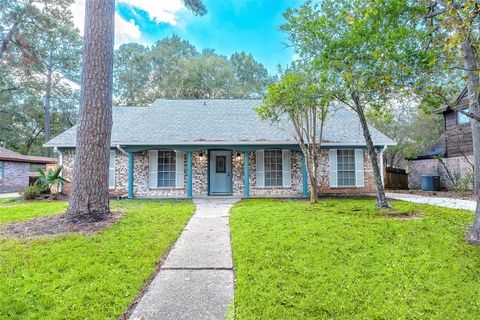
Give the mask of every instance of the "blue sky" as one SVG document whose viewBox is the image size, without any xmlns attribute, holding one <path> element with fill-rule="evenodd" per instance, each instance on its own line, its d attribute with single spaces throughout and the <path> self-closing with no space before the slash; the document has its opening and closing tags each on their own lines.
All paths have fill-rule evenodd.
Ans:
<svg viewBox="0 0 480 320">
<path fill-rule="evenodd" d="M 133 32 L 126 32 L 134 36 L 124 38 L 122 42 L 133 41 L 145 44 L 151 44 L 157 40 L 176 33 L 182 38 L 187 40 L 200 50 L 204 48 L 213 48 L 218 53 L 228 56 L 233 53 L 243 51 L 253 54 L 256 60 L 264 64 L 271 73 L 275 73 L 277 64 L 285 65 L 291 62 L 294 51 L 283 44 L 287 41 L 286 35 L 279 30 L 283 20 L 282 13 L 289 7 L 298 7 L 302 1 L 293 0 L 204 0 L 209 14 L 199 17 L 194 15 L 179 4 L 179 0 L 155 0 L 165 2 L 168 7 L 165 12 L 161 12 L 162 8 L 158 8 L 161 4 L 148 4 L 133 0 L 119 0 L 117 4 L 117 13 L 123 21 L 117 22 L 117 34 L 119 28 L 133 28 Z"/>
</svg>

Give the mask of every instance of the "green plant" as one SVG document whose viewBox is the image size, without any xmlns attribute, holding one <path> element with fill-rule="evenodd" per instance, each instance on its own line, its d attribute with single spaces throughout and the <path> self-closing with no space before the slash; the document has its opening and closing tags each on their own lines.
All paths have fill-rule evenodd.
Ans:
<svg viewBox="0 0 480 320">
<path fill-rule="evenodd" d="M 37 184 L 29 186 L 21 192 L 22 195 L 25 200 L 32 200 L 38 197 L 43 194 L 47 193 L 49 188 L 45 186 L 40 184 Z"/>
<path fill-rule="evenodd" d="M 63 178 L 61 175 L 63 168 L 64 167 L 60 166 L 58 168 L 54 170 L 50 169 L 46 172 L 40 168 L 37 169 L 38 173 L 39 173 L 39 177 L 35 183 L 35 185 L 44 186 L 42 187 L 49 188 L 49 189 L 53 186 L 54 186 L 58 187 L 56 189 L 57 193 L 65 183 L 69 183 L 69 181 Z"/>
<path fill-rule="evenodd" d="M 472 172 L 468 172 L 461 176 L 458 173 L 458 177 L 456 179 L 456 183 L 454 188 L 456 192 L 457 191 L 465 192 L 470 190 L 470 188 L 474 183 L 474 177 Z"/>
</svg>

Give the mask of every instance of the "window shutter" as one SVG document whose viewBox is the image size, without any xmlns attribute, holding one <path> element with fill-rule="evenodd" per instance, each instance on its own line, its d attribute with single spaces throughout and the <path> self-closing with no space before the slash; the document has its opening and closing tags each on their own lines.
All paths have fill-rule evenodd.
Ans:
<svg viewBox="0 0 480 320">
<path fill-rule="evenodd" d="M 115 150 L 110 150 L 109 167 L 109 187 L 111 188 L 115 188 Z"/>
<path fill-rule="evenodd" d="M 182 151 L 176 151 L 176 187 L 179 188 L 183 188 L 184 186 L 184 157 L 185 153 Z"/>
<path fill-rule="evenodd" d="M 337 149 L 329 149 L 329 183 L 330 187 L 337 187 L 338 185 L 337 163 Z"/>
<path fill-rule="evenodd" d="M 364 187 L 364 150 L 362 149 L 355 149 L 355 176 L 356 186 L 359 187 Z"/>
<path fill-rule="evenodd" d="M 152 188 L 157 188 L 158 186 L 158 151 L 156 150 L 150 150 L 148 151 L 149 159 L 149 187 Z"/>
<path fill-rule="evenodd" d="M 265 182 L 264 163 L 264 150 L 257 150 L 256 153 L 256 186 L 259 187 L 263 187 L 265 186 Z"/>
<path fill-rule="evenodd" d="M 291 187 L 291 151 L 289 150 L 282 150 L 282 175 L 283 187 Z"/>
</svg>

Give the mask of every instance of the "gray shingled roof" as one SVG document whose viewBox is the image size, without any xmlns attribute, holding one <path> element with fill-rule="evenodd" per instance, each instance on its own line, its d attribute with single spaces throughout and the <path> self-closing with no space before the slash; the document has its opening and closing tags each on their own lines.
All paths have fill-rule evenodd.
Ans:
<svg viewBox="0 0 480 320">
<path fill-rule="evenodd" d="M 203 144 L 207 145 L 218 144 L 296 144 L 290 131 L 285 127 L 261 121 L 258 117 L 253 108 L 261 104 L 261 100 L 167 100 L 161 99 L 146 107 L 113 107 L 112 146 L 121 145 L 176 145 Z M 356 115 L 352 112 L 342 107 L 333 107 L 325 125 L 324 136 L 325 142 L 329 144 L 348 145 L 364 144 L 361 127 Z M 47 142 L 46 147 L 75 147 L 76 126 Z M 395 143 L 371 126 L 371 133 L 375 145 L 388 145 Z"/>
</svg>

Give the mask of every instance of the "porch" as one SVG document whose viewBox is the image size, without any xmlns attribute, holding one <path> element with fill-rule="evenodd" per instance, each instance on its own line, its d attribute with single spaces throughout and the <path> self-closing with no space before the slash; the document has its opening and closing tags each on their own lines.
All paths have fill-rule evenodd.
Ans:
<svg viewBox="0 0 480 320">
<path fill-rule="evenodd" d="M 297 145 L 245 145 L 241 146 L 213 145 L 209 146 L 199 145 L 196 146 L 118 146 L 119 150 L 126 154 L 128 158 L 126 187 L 128 198 L 143 197 L 195 198 L 211 196 L 231 196 L 247 198 L 253 196 L 308 197 L 307 173 L 303 156 Z M 276 173 L 269 173 L 269 155 L 276 153 L 282 156 L 280 170 Z M 148 189 L 145 181 L 148 162 Z M 113 163 L 114 168 L 123 167 L 117 163 Z M 118 181 L 115 186 L 117 188 L 124 183 Z M 170 167 L 175 167 L 175 172 L 171 171 Z M 267 152 L 267 159 L 265 162 L 265 152 Z"/>
</svg>

